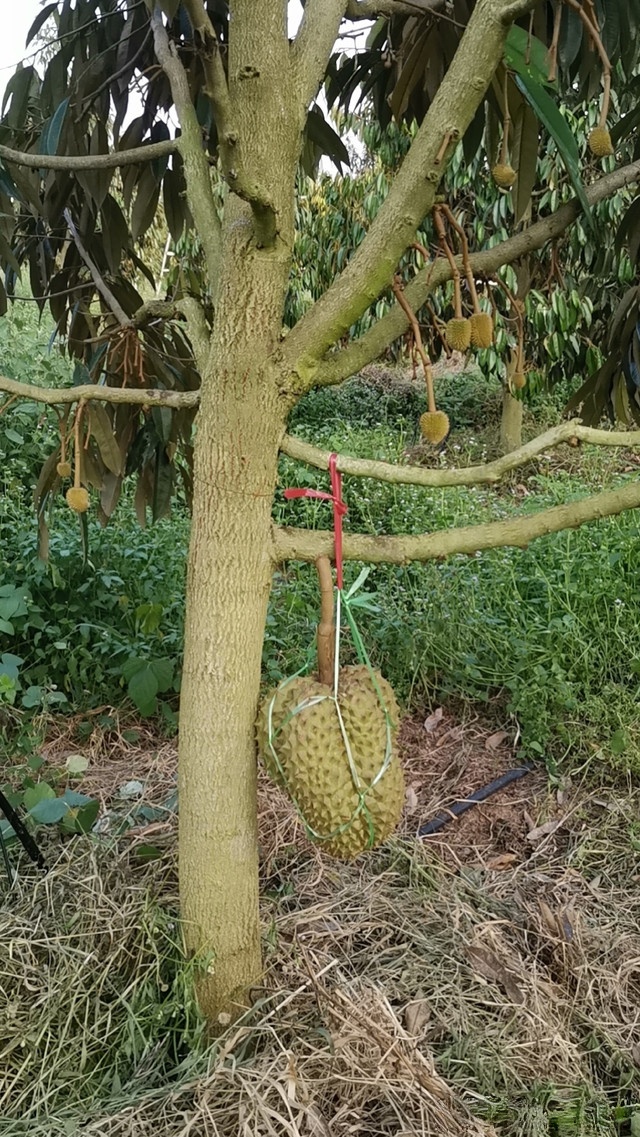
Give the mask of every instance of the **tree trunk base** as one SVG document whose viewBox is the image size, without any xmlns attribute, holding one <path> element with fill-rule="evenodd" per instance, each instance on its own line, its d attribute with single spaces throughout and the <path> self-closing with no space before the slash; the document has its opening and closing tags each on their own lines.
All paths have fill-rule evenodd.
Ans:
<svg viewBox="0 0 640 1137">
<path fill-rule="evenodd" d="M 510 453 L 522 445 L 522 433 L 523 403 L 512 395 L 509 390 L 505 388 L 503 396 L 500 432 L 500 449 L 502 454 Z"/>
</svg>

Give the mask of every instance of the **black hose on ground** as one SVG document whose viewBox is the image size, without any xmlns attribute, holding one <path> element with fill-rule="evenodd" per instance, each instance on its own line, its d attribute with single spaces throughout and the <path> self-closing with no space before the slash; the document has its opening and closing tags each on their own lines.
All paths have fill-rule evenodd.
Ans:
<svg viewBox="0 0 640 1137">
<path fill-rule="evenodd" d="M 0 810 L 10 824 L 15 834 L 30 858 L 39 868 L 46 870 L 47 866 L 43 856 L 35 841 L 13 807 L 0 790 Z M 3 858 L 7 864 L 6 852 L 3 840 Z"/>
<path fill-rule="evenodd" d="M 513 782 L 529 774 L 533 770 L 533 765 L 528 764 L 512 769 L 487 785 L 475 791 L 466 798 L 453 803 L 435 818 L 421 826 L 418 832 L 418 837 L 423 837 L 436 833 L 452 820 L 504 788 Z"/>
</svg>

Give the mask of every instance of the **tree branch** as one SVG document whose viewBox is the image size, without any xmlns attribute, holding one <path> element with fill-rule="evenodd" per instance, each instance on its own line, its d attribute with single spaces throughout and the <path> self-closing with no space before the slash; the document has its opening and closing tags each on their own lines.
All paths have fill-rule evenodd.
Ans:
<svg viewBox="0 0 640 1137">
<path fill-rule="evenodd" d="M 202 39 L 204 48 L 203 59 L 207 83 L 206 89 L 213 106 L 220 149 L 223 156 L 223 164 L 228 167 L 229 150 L 233 134 L 231 126 L 231 112 L 228 85 L 217 36 L 214 27 L 206 10 L 203 0 L 182 0 L 195 34 Z"/>
<path fill-rule="evenodd" d="M 405 565 L 411 562 L 438 559 L 457 554 L 471 554 L 492 548 L 508 546 L 524 548 L 534 539 L 569 528 L 577 528 L 587 522 L 618 514 L 626 510 L 640 507 L 640 479 L 635 479 L 622 487 L 544 510 L 529 516 L 418 535 L 378 536 L 344 533 L 343 553 L 344 559 L 375 563 L 388 563 Z M 276 563 L 288 560 L 314 561 L 320 556 L 335 557 L 334 534 L 328 531 L 313 531 L 302 529 L 273 527 L 273 555 Z"/>
<path fill-rule="evenodd" d="M 348 0 L 346 14 L 346 19 L 353 20 L 375 19 L 380 16 L 391 17 L 397 15 L 409 15 L 413 16 L 428 15 L 445 7 L 445 0 Z"/>
<path fill-rule="evenodd" d="M 200 391 L 172 392 L 155 389 L 142 389 L 109 387 L 97 384 L 86 384 L 68 388 L 45 388 L 19 382 L 4 376 L 0 376 L 0 389 L 15 398 L 19 398 L 52 406 L 72 404 L 81 401 L 98 401 L 115 404 L 131 404 L 145 406 L 165 406 L 179 409 L 198 405 L 200 398 Z"/>
<path fill-rule="evenodd" d="M 307 0 L 304 10 L 303 18 L 291 48 L 291 57 L 296 79 L 298 110 L 300 114 L 306 116 L 310 104 L 320 88 L 332 49 L 338 36 L 340 26 L 345 10 L 346 0 Z"/>
<path fill-rule="evenodd" d="M 478 0 L 454 58 L 385 200 L 364 239 L 341 274 L 288 335 L 284 350 L 285 359 L 295 374 L 291 382 L 296 391 L 311 385 L 321 358 L 377 298 L 384 287 L 390 283 L 400 257 L 415 238 L 416 231 L 433 204 L 436 190 L 456 141 L 465 133 L 501 59 L 507 32 L 500 19 L 506 0 Z"/>
<path fill-rule="evenodd" d="M 501 19 L 505 25 L 511 25 L 513 22 L 529 12 L 536 7 L 540 0 L 512 0 L 501 14 Z"/>
<path fill-rule="evenodd" d="M 70 210 L 65 207 L 63 213 L 73 240 L 83 261 L 88 269 L 97 289 L 118 321 L 121 327 L 128 327 L 131 323 L 124 310 L 102 277 L 97 267 L 85 248 L 72 217 Z"/>
<path fill-rule="evenodd" d="M 197 367 L 201 376 L 205 374 L 208 361 L 211 343 L 211 338 L 204 311 L 200 303 L 193 297 L 187 296 L 177 302 L 177 306 L 186 318 L 189 337 L 192 346 Z"/>
<path fill-rule="evenodd" d="M 322 361 L 305 387 L 332 385 L 354 374 L 377 357 L 406 330 L 408 323 L 406 315 L 400 306 L 396 304 L 361 337 L 345 348 L 328 356 Z M 513 236 L 488 249 L 472 254 L 470 260 L 474 273 L 487 275 L 496 272 L 499 268 L 543 247 L 547 242 L 559 238 L 581 213 L 581 205 L 575 197 L 551 215 L 540 220 Z M 418 311 L 432 292 L 451 279 L 451 268 L 446 260 L 439 260 L 422 269 L 405 288 L 405 295 L 414 311 Z M 594 205 L 621 189 L 640 179 L 640 161 L 615 170 L 585 189 L 590 204 Z M 462 259 L 457 257 L 457 264 L 462 268 Z"/>
<path fill-rule="evenodd" d="M 221 227 L 213 195 L 209 166 L 203 145 L 202 133 L 191 97 L 186 73 L 174 48 L 170 43 L 160 9 L 156 7 L 151 17 L 151 24 L 156 55 L 169 81 L 182 132 L 179 142 L 179 148 L 183 160 L 188 202 L 204 251 L 211 285 L 214 290 L 218 277 L 221 252 Z"/>
<path fill-rule="evenodd" d="M 506 474 L 532 460 L 539 454 L 574 438 L 590 444 L 609 447 L 640 447 L 640 431 L 608 431 L 583 426 L 579 420 L 565 422 L 548 430 L 512 452 L 484 465 L 451 469 L 428 469 L 423 467 L 405 466 L 379 461 L 338 455 L 337 470 L 350 476 L 371 478 L 393 484 L 406 484 L 430 487 L 464 486 L 496 483 Z M 330 454 L 287 433 L 280 446 L 281 452 L 294 459 L 323 470 L 328 470 Z"/>
<path fill-rule="evenodd" d="M 15 150 L 0 144 L 0 160 L 33 169 L 63 170 L 68 172 L 118 168 L 150 161 L 166 156 L 176 151 L 179 145 L 179 139 L 172 139 L 146 144 L 133 149 L 112 152 L 100 155 L 45 155 Z"/>
</svg>

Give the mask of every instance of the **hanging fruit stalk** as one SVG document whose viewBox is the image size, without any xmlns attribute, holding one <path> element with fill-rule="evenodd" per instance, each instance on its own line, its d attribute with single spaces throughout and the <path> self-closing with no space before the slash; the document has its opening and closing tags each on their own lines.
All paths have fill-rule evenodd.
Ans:
<svg viewBox="0 0 640 1137">
<path fill-rule="evenodd" d="M 74 425 L 74 485 L 66 492 L 66 502 L 74 512 L 83 513 L 89 509 L 89 498 L 88 491 L 81 484 L 81 459 L 82 449 L 81 424 L 84 411 L 84 404 L 81 400 L 76 411 Z"/>
<path fill-rule="evenodd" d="M 469 348 L 471 341 L 471 325 L 469 320 L 464 317 L 462 309 L 460 274 L 457 263 L 447 239 L 446 233 L 441 211 L 441 205 L 433 208 L 434 225 L 438 236 L 441 248 L 448 260 L 450 265 L 454 287 L 454 317 L 447 322 L 446 331 L 448 343 L 453 350 L 464 352 Z"/>
<path fill-rule="evenodd" d="M 607 124 L 610 104 L 611 84 L 611 64 L 600 34 L 595 10 L 591 5 L 591 16 L 581 5 L 578 0 L 563 0 L 567 5 L 576 11 L 583 23 L 593 45 L 600 57 L 602 63 L 603 77 L 603 90 L 598 125 L 590 131 L 588 138 L 588 147 L 595 156 L 600 158 L 612 155 L 614 150 Z"/>
<path fill-rule="evenodd" d="M 515 362 L 515 367 L 509 377 L 509 385 L 516 390 L 522 390 L 526 384 L 526 370 L 524 348 L 524 302 L 517 298 L 507 284 L 499 277 L 499 286 L 508 299 L 513 312 L 513 318 L 516 324 L 517 334 L 517 344 Z"/>
<path fill-rule="evenodd" d="M 439 207 L 450 225 L 459 236 L 462 249 L 463 266 L 473 305 L 473 314 L 470 319 L 471 337 L 471 345 L 480 348 L 489 348 L 493 342 L 493 322 L 491 314 L 481 311 L 471 263 L 467 236 L 463 227 L 458 223 L 448 205 L 445 204 Z"/>
<path fill-rule="evenodd" d="M 70 477 L 72 472 L 71 465 L 67 458 L 66 451 L 67 442 L 66 421 L 66 415 L 60 414 L 58 418 L 58 424 L 60 439 L 60 460 L 57 464 L 56 470 L 59 477 L 65 479 Z"/>
<path fill-rule="evenodd" d="M 315 561 L 321 597 L 321 616 L 317 632 L 318 679 L 321 684 L 331 686 L 334 681 L 335 647 L 334 596 L 331 563 L 328 557 L 322 556 Z"/>
<path fill-rule="evenodd" d="M 552 83 L 555 82 L 557 75 L 557 66 L 559 42 L 561 28 L 562 12 L 562 3 L 558 2 L 555 7 L 553 35 L 548 55 L 549 55 L 548 82 Z"/>
<path fill-rule="evenodd" d="M 420 428 L 424 437 L 433 444 L 437 444 L 443 441 L 450 429 L 450 422 L 446 413 L 437 410 L 435 396 L 431 363 L 423 344 L 419 323 L 404 294 L 402 281 L 399 275 L 395 275 L 392 287 L 397 300 L 407 316 L 413 331 L 415 347 L 422 363 L 427 393 L 428 411 L 420 417 Z"/>
<path fill-rule="evenodd" d="M 494 181 L 499 188 L 510 189 L 516 180 L 517 173 L 511 165 L 509 161 L 508 148 L 511 120 L 509 107 L 508 92 L 509 73 L 505 69 L 503 94 L 504 102 L 504 114 L 502 144 L 499 161 L 492 169 L 492 176 Z"/>
</svg>

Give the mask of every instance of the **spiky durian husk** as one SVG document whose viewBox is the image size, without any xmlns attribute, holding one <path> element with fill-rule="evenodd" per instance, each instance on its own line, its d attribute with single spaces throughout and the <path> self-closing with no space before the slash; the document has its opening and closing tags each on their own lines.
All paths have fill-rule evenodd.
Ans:
<svg viewBox="0 0 640 1137">
<path fill-rule="evenodd" d="M 66 500 L 69 507 L 74 511 L 78 513 L 82 513 L 87 511 L 89 507 L 89 498 L 88 491 L 83 487 L 70 487 L 66 493 Z"/>
<path fill-rule="evenodd" d="M 517 176 L 517 173 L 510 164 L 503 163 L 498 163 L 492 169 L 492 176 L 494 181 L 500 188 L 509 189 L 513 186 Z"/>
<path fill-rule="evenodd" d="M 426 412 L 421 415 L 419 422 L 420 429 L 423 436 L 431 443 L 436 445 L 443 441 L 449 432 L 450 426 L 450 421 L 445 412 L 439 411 L 434 412 Z"/>
<path fill-rule="evenodd" d="M 492 317 L 489 313 L 479 312 L 472 315 L 470 319 L 471 329 L 471 344 L 478 348 L 487 348 L 491 346 L 493 342 L 493 321 Z"/>
<path fill-rule="evenodd" d="M 469 319 L 454 317 L 447 322 L 446 329 L 446 333 L 447 341 L 452 350 L 463 352 L 469 348 L 471 341 L 471 324 Z"/>
<path fill-rule="evenodd" d="M 607 128 L 603 126 L 597 126 L 588 134 L 588 147 L 595 156 L 600 158 L 612 155 L 614 151 L 610 134 Z"/>
<path fill-rule="evenodd" d="M 524 388 L 526 384 L 526 373 L 522 371 L 516 371 L 511 378 L 511 384 L 516 390 L 520 390 Z"/>
<path fill-rule="evenodd" d="M 259 748 L 271 776 L 287 790 L 323 851 L 338 858 L 350 859 L 387 838 L 398 825 L 404 801 L 404 780 L 395 745 L 399 711 L 393 690 L 376 671 L 376 682 L 391 721 L 392 756 L 385 773 L 366 795 L 366 810 L 356 814 L 359 798 L 353 781 L 335 704 L 329 696 L 332 690 L 310 677 L 295 679 L 267 695 L 259 713 L 257 732 Z M 370 786 L 383 765 L 387 743 L 387 731 L 385 715 L 367 667 L 345 667 L 340 671 L 339 704 L 356 769 L 363 785 Z M 271 718 L 273 748 L 278 756 L 276 761 L 269 745 L 269 713 Z M 326 696 L 292 714 L 296 708 L 319 696 Z"/>
<path fill-rule="evenodd" d="M 71 464 L 67 461 L 61 461 L 57 463 L 56 470 L 59 477 L 63 478 L 67 478 L 71 476 L 72 471 Z"/>
</svg>

